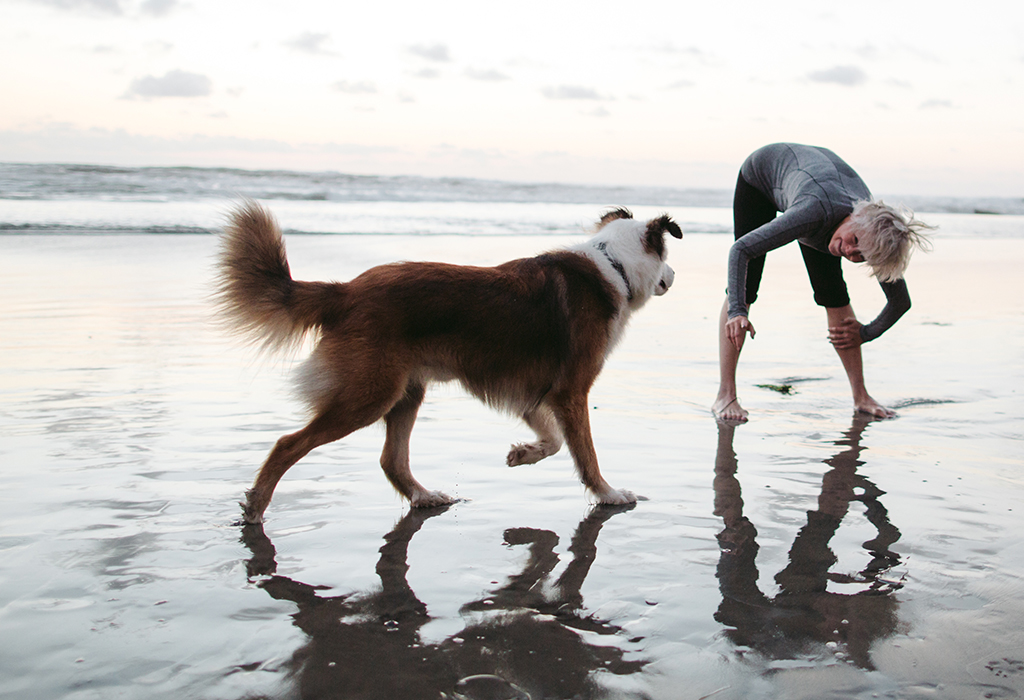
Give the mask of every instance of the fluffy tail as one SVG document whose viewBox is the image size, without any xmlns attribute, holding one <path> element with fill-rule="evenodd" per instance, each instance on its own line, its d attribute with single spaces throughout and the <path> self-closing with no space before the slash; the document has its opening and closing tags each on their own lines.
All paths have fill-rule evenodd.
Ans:
<svg viewBox="0 0 1024 700">
<path fill-rule="evenodd" d="M 339 313 L 343 284 L 294 281 L 291 276 L 281 231 L 272 215 L 255 201 L 247 200 L 235 208 L 229 215 L 221 240 L 218 265 L 219 270 L 215 295 L 219 315 L 230 328 L 266 350 L 286 349 L 299 343 L 308 331 L 322 327 L 327 316 Z"/>
</svg>

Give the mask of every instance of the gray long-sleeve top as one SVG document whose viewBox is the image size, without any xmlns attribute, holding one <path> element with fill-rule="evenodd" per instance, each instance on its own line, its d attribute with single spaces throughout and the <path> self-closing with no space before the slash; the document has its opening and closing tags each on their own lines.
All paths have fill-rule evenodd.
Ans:
<svg viewBox="0 0 1024 700">
<path fill-rule="evenodd" d="M 870 199 L 871 195 L 865 183 L 849 165 L 828 149 L 791 143 L 778 143 L 766 146 L 752 153 L 740 168 L 743 178 L 772 201 L 781 214 L 770 222 L 744 235 L 730 249 L 728 277 L 729 301 L 729 318 L 748 315 L 745 296 L 747 266 L 751 259 L 794 241 L 826 253 L 833 233 L 851 212 L 856 201 Z M 872 322 L 861 327 L 861 337 L 864 343 L 878 337 L 894 324 L 910 307 L 910 298 L 905 281 L 901 279 L 890 283 L 880 283 L 888 303 Z"/>
</svg>

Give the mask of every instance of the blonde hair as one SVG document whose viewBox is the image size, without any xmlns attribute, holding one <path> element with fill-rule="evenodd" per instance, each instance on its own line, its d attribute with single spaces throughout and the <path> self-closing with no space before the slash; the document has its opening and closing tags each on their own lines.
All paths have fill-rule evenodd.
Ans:
<svg viewBox="0 0 1024 700">
<path fill-rule="evenodd" d="M 927 252 L 932 248 L 930 237 L 924 232 L 936 228 L 917 219 L 912 211 L 902 205 L 897 209 L 880 201 L 861 200 L 855 203 L 850 222 L 859 230 L 859 249 L 874 276 L 881 282 L 891 282 L 902 278 L 915 247 Z"/>
</svg>

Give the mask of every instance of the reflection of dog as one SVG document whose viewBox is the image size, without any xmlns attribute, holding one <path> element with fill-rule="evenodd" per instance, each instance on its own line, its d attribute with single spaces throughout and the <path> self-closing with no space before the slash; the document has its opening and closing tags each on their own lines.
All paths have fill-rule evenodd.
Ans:
<svg viewBox="0 0 1024 700">
<path fill-rule="evenodd" d="M 249 579 L 275 599 L 295 602 L 297 609 L 290 619 L 309 639 L 285 664 L 296 686 L 294 695 L 304 697 L 421 700 L 443 698 L 648 698 L 646 693 L 630 693 L 619 687 L 611 696 L 606 684 L 612 674 L 623 678 L 641 672 L 649 661 L 634 657 L 642 637 L 627 638 L 622 628 L 586 610 L 581 589 L 597 556 L 597 540 L 605 522 L 634 505 L 593 508 L 577 528 L 567 549 L 572 558 L 562 567 L 558 536 L 550 530 L 517 527 L 504 531 L 505 545 L 529 547 L 522 568 L 502 585 L 461 606 L 464 627 L 442 639 L 424 633 L 424 627 L 434 619 L 409 583 L 411 541 L 427 520 L 444 512 L 445 508 L 412 508 L 386 536 L 375 568 L 381 583 L 369 590 L 327 595 L 328 586 L 307 584 L 277 573 L 276 549 L 260 524 L 242 527 L 242 540 L 254 556 L 245 564 Z M 271 663 L 260 670 L 274 670 Z"/>
<path fill-rule="evenodd" d="M 665 232 L 681 239 L 681 229 L 666 215 L 641 224 L 624 208 L 603 215 L 594 237 L 571 248 L 488 268 L 431 263 L 397 263 L 372 268 L 347 283 L 303 282 L 291 279 L 281 233 L 270 213 L 251 201 L 233 211 L 223 238 L 218 292 L 221 311 L 233 327 L 269 348 L 288 346 L 314 330 L 320 340 L 301 373 L 300 388 L 315 417 L 304 429 L 279 439 L 261 469 L 243 507 L 245 520 L 259 523 L 281 476 L 307 452 L 384 418 L 387 436 L 380 464 L 391 483 L 414 506 L 436 506 L 454 501 L 447 494 L 427 490 L 413 477 L 409 465 L 409 437 L 428 382 L 456 380 L 488 405 L 520 415 L 539 437 L 536 443 L 514 446 L 506 459 L 509 466 L 539 462 L 567 442 L 580 479 L 600 503 L 621 504 L 636 500 L 632 493 L 613 489 L 601 476 L 589 426 L 587 396 L 607 356 L 619 340 L 632 313 L 672 284 L 674 273 L 666 263 Z"/>
</svg>

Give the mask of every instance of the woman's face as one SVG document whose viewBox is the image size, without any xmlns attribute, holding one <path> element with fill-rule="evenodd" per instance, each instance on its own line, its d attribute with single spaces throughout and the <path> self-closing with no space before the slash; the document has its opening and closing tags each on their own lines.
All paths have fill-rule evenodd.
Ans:
<svg viewBox="0 0 1024 700">
<path fill-rule="evenodd" d="M 852 262 L 859 263 L 865 260 L 860 251 L 860 241 L 864 234 L 852 224 L 848 217 L 836 230 L 833 235 L 828 247 L 830 255 L 845 257 Z"/>
</svg>

